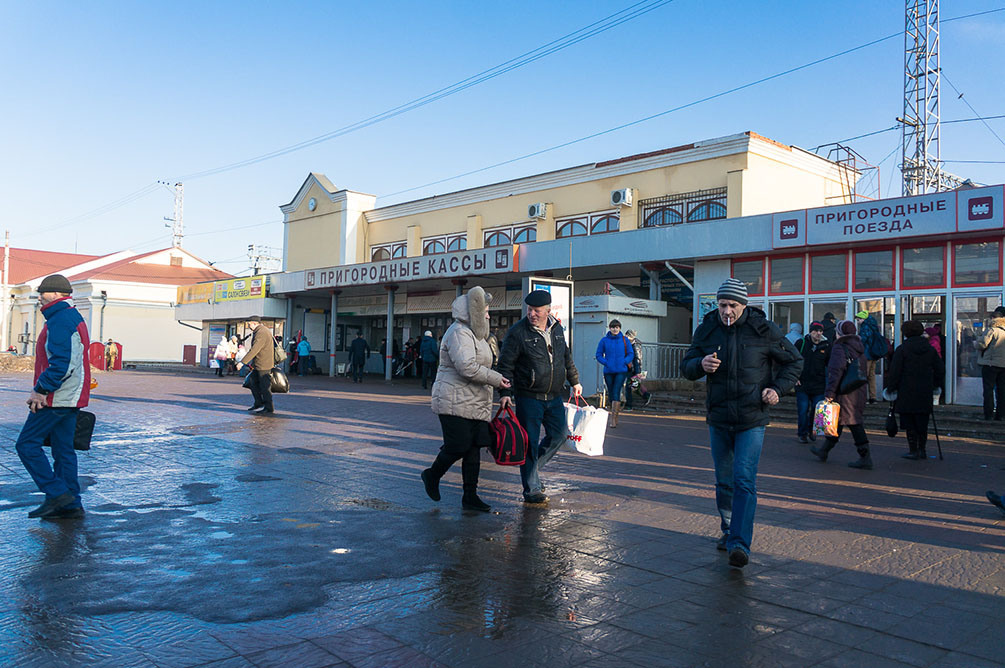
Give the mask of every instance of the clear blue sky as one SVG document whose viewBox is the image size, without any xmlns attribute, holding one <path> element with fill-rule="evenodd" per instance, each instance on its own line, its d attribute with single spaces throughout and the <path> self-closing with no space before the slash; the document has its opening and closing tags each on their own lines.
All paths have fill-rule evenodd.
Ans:
<svg viewBox="0 0 1005 668">
<path fill-rule="evenodd" d="M 160 180 L 168 181 L 279 149 L 324 134 L 476 74 L 629 6 L 633 1 L 387 2 L 141 2 L 0 2 L 0 196 L 3 200 L 2 228 L 10 230 L 13 246 L 99 254 L 126 248 L 149 250 L 171 244 L 162 218 L 172 213 L 172 194 L 161 188 L 103 215 L 52 228 Z M 376 194 L 384 204 L 749 130 L 805 148 L 889 127 L 902 112 L 903 41 L 900 37 L 755 87 L 617 132 L 495 169 L 395 197 L 387 195 L 535 151 L 647 116 L 903 30 L 903 3 L 854 0 L 842 3 L 678 1 L 468 90 L 363 130 L 261 163 L 207 177 L 185 179 L 186 248 L 234 273 L 244 270 L 249 242 L 282 247 L 281 205 L 289 202 L 310 170 L 325 173 L 337 186 Z M 982 115 L 1005 115 L 1005 11 L 942 26 L 942 70 Z M 948 160 L 1005 160 L 1005 147 L 979 122 L 943 126 L 941 155 Z M 899 132 L 889 132 L 851 143 L 874 164 L 899 146 Z M 949 170 L 985 183 L 1005 182 L 1005 165 L 949 164 Z M 1004 6 L 1005 0 L 942 1 L 943 19 Z M 899 194 L 898 150 L 882 166 L 882 195 Z M 974 114 L 943 84 L 943 119 L 969 118 Z M 1005 138 L 1005 120 L 991 120 L 994 131 Z"/>
</svg>

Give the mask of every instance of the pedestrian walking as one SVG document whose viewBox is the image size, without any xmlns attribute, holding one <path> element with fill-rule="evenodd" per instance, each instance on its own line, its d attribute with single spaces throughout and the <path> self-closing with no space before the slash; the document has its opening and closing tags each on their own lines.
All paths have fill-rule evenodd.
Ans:
<svg viewBox="0 0 1005 668">
<path fill-rule="evenodd" d="M 230 345 L 225 335 L 223 335 L 215 348 L 213 358 L 217 364 L 216 373 L 216 377 L 223 377 L 224 373 L 230 353 Z"/>
<path fill-rule="evenodd" d="M 830 402 L 836 397 L 840 407 L 837 432 L 838 436 L 827 436 L 822 445 L 811 447 L 810 451 L 822 461 L 827 461 L 829 453 L 837 443 L 844 428 L 849 427 L 860 459 L 848 463 L 849 467 L 869 470 L 873 468 L 868 438 L 864 428 L 864 413 L 868 392 L 866 384 L 848 393 L 838 394 L 844 376 L 852 365 L 857 365 L 861 377 L 865 377 L 865 357 L 863 344 L 852 321 L 841 320 L 836 327 L 837 340 L 833 344 L 827 371 L 827 383 L 824 400 Z"/>
<path fill-rule="evenodd" d="M 309 340 L 304 335 L 296 345 L 296 349 L 298 364 L 298 370 L 299 376 L 306 376 L 310 371 L 310 361 L 309 357 L 312 349 Z"/>
<path fill-rule="evenodd" d="M 491 369 L 492 355 L 487 343 L 489 324 L 488 305 L 492 299 L 479 285 L 452 301 L 452 314 L 454 321 L 445 333 L 440 347 L 439 366 L 432 389 L 431 409 L 440 419 L 444 442 L 432 465 L 420 474 L 427 494 L 434 501 L 440 501 L 439 480 L 457 460 L 461 460 L 463 492 L 462 508 L 486 512 L 491 508 L 476 495 L 480 466 L 480 448 L 490 445 L 489 421 L 491 417 L 494 388 L 511 388 L 510 382 L 499 373 Z M 428 330 L 423 343 L 434 340 Z"/>
<path fill-rule="evenodd" d="M 826 312 L 823 317 L 822 323 L 824 327 L 824 335 L 826 339 L 832 343 L 836 340 L 836 327 L 837 321 L 835 315 L 831 312 Z"/>
<path fill-rule="evenodd" d="M 427 390 L 427 383 L 432 384 L 436 374 L 439 355 L 439 346 L 433 336 L 432 331 L 426 329 L 419 345 L 419 353 L 423 362 L 422 383 L 422 388 Z"/>
<path fill-rule="evenodd" d="M 923 335 L 924 329 L 923 324 L 915 319 L 903 322 L 901 329 L 905 341 L 895 350 L 891 364 L 883 378 L 887 397 L 895 396 L 894 409 L 900 416 L 900 427 L 905 431 L 909 449 L 902 457 L 913 460 L 927 460 L 926 448 L 929 422 L 933 407 L 933 394 L 944 382 L 945 370 L 942 358 Z"/>
<path fill-rule="evenodd" d="M 15 449 L 23 465 L 40 491 L 45 494 L 45 502 L 28 513 L 28 518 L 71 519 L 83 517 L 76 452 L 73 443 L 79 410 L 88 405 L 90 386 L 89 337 L 86 325 L 70 299 L 72 288 L 65 276 L 54 274 L 44 278 L 38 288 L 40 310 L 45 322 L 37 338 L 35 352 L 34 384 L 27 403 L 30 412 L 17 438 Z M 52 465 L 42 448 L 47 437 L 51 442 Z"/>
<path fill-rule="evenodd" d="M 233 375 L 237 373 L 237 358 L 239 347 L 238 337 L 235 335 L 230 338 L 228 349 L 227 370 L 227 375 Z"/>
<path fill-rule="evenodd" d="M 603 367 L 603 373 L 611 408 L 610 427 L 615 429 L 618 425 L 618 421 L 622 403 L 621 399 L 622 391 L 634 358 L 634 351 L 631 344 L 621 331 L 621 324 L 619 320 L 614 319 L 609 322 L 609 331 L 598 343 L 595 355 L 596 359 Z"/>
<path fill-rule="evenodd" d="M 264 414 L 271 414 L 275 413 L 271 389 L 271 371 L 275 363 L 275 349 L 276 343 L 271 331 L 262 324 L 259 316 L 251 316 L 247 321 L 248 328 L 252 330 L 252 337 L 250 346 L 238 363 L 239 370 L 245 365 L 251 368 L 250 390 L 254 399 L 254 405 L 247 410 L 254 412 L 258 411 Z"/>
<path fill-rule="evenodd" d="M 862 310 L 855 314 L 855 321 L 858 327 L 858 335 L 864 348 L 865 366 L 865 376 L 867 380 L 868 392 L 868 404 L 876 403 L 877 399 L 876 371 L 877 361 L 886 355 L 888 351 L 888 346 L 879 329 L 878 324 L 875 319 L 868 311 Z"/>
<path fill-rule="evenodd" d="M 990 325 L 974 344 L 979 352 L 978 363 L 981 369 L 983 389 L 983 408 L 984 420 L 1002 420 L 1005 415 L 1005 307 L 1000 306 L 993 312 Z"/>
<path fill-rule="evenodd" d="M 706 377 L 706 420 L 709 426 L 711 452 L 715 470 L 716 504 L 720 517 L 721 536 L 717 542 L 717 549 L 729 552 L 729 565 L 740 568 L 748 563 L 751 548 L 756 501 L 756 473 L 766 427 L 770 421 L 769 407 L 778 403 L 780 397 L 793 389 L 802 369 L 802 358 L 778 327 L 768 319 L 762 310 L 748 306 L 747 284 L 730 277 L 717 289 L 717 310 L 707 314 L 697 329 L 682 364 L 683 376 L 691 381 Z"/>
<path fill-rule="evenodd" d="M 797 415 L 797 437 L 800 443 L 807 443 L 811 440 L 815 440 L 816 436 L 812 428 L 812 417 L 816 404 L 823 400 L 826 387 L 826 374 L 831 352 L 831 344 L 824 336 L 824 325 L 819 322 L 813 322 L 810 326 L 808 335 L 796 346 L 803 356 L 803 368 L 796 389 Z"/>
<path fill-rule="evenodd" d="M 118 349 L 113 339 L 109 338 L 104 348 L 105 360 L 105 369 L 110 372 L 114 371 L 118 355 Z"/>
<path fill-rule="evenodd" d="M 649 405 L 652 399 L 652 395 L 647 389 L 643 381 L 642 370 L 642 344 L 634 330 L 628 330 L 624 333 L 632 346 L 633 356 L 631 368 L 625 387 L 625 399 L 624 410 L 630 411 L 634 409 L 633 401 L 634 393 L 636 389 L 642 397 L 645 406 Z"/>
<path fill-rule="evenodd" d="M 506 334 L 500 352 L 498 370 L 513 387 L 500 389 L 502 408 L 515 405 L 516 417 L 527 433 L 530 441 L 525 463 L 521 467 L 524 503 L 539 504 L 548 503 L 540 477 L 540 469 L 548 463 L 566 439 L 568 428 L 563 398 L 567 396 L 566 382 L 574 396 L 582 396 L 582 386 L 561 324 L 551 313 L 551 293 L 545 290 L 534 290 L 525 297 L 526 316 L 513 325 Z M 546 434 L 541 437 L 542 425 Z"/>
<path fill-rule="evenodd" d="M 352 371 L 353 383 L 362 383 L 363 371 L 366 361 L 370 356 L 371 351 L 367 342 L 363 337 L 362 330 L 358 330 L 356 339 L 354 339 L 350 345 L 349 356 Z"/>
</svg>

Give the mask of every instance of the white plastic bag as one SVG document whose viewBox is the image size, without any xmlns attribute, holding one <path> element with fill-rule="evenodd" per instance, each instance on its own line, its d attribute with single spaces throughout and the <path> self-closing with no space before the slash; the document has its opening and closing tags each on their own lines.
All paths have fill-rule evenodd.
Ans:
<svg viewBox="0 0 1005 668">
<path fill-rule="evenodd" d="M 568 431 L 565 444 L 568 449 L 591 456 L 598 456 L 603 455 L 603 445 L 606 434 L 608 418 L 608 411 L 601 408 L 595 408 L 584 403 L 580 405 L 577 397 L 577 404 L 565 403 L 568 426 Z"/>
</svg>

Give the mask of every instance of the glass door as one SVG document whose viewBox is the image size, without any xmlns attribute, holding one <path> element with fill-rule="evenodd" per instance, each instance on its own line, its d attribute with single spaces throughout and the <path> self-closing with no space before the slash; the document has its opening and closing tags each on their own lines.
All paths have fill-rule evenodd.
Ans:
<svg viewBox="0 0 1005 668">
<path fill-rule="evenodd" d="M 989 324 L 991 312 L 1003 303 L 1000 293 L 995 295 L 978 295 L 956 296 L 954 300 L 955 326 L 954 336 L 955 368 L 954 403 L 968 405 L 982 405 L 983 398 L 981 374 L 975 342 L 984 332 Z"/>
<path fill-rule="evenodd" d="M 892 343 L 895 341 L 894 333 L 895 329 L 896 301 L 895 297 L 873 297 L 856 299 L 855 313 L 866 311 L 875 319 L 883 336 Z M 882 389 L 882 376 L 884 372 L 885 359 L 877 362 L 876 371 L 878 388 Z"/>
<path fill-rule="evenodd" d="M 790 326 L 794 324 L 800 324 L 802 334 L 808 333 L 808 323 L 803 320 L 804 305 L 802 301 L 771 302 L 769 318 L 782 330 L 783 334 L 788 334 Z"/>
</svg>

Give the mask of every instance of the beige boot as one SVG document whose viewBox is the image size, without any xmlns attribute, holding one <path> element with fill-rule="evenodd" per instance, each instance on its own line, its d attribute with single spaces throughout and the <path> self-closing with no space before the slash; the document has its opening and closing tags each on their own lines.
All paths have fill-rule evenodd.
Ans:
<svg viewBox="0 0 1005 668">
<path fill-rule="evenodd" d="M 612 415 L 611 426 L 612 428 L 616 428 L 618 425 L 618 419 L 620 411 L 621 405 L 621 401 L 612 401 L 612 410 L 611 417 Z"/>
</svg>

